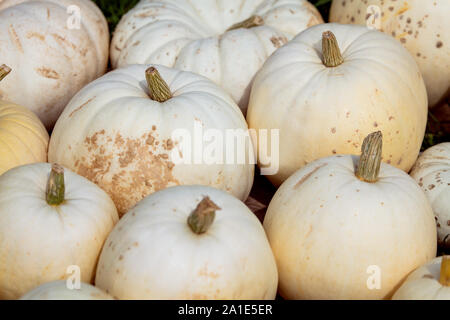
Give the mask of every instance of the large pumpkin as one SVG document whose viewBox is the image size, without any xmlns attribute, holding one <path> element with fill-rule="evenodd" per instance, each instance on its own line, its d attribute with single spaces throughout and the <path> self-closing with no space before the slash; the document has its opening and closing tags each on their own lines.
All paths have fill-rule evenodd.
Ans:
<svg viewBox="0 0 450 320">
<path fill-rule="evenodd" d="M 404 172 L 381 161 L 381 132 L 368 135 L 363 144 L 361 157 L 348 155 L 338 155 L 320 159 L 297 171 L 281 185 L 270 203 L 264 221 L 264 226 L 276 259 L 279 273 L 279 292 L 286 299 L 374 299 L 389 298 L 409 273 L 436 256 L 436 228 L 432 209 L 424 193 L 412 178 Z"/>
<path fill-rule="evenodd" d="M 274 299 L 277 291 L 277 270 L 274 258 L 262 226 L 258 219 L 242 202 L 225 192 L 214 188 L 203 186 L 176 186 L 154 193 L 140 202 L 121 219 L 109 236 L 100 257 L 95 280 L 96 285 L 119 299 L 228 299 Z"/>
<path fill-rule="evenodd" d="M 105 72 L 108 60 L 109 42 L 109 35 L 107 23 L 103 15 L 93 2 L 89 0 L 46 0 L 42 1 L 20 0 L 2 0 L 0 5 L 0 55 L 2 62 L 10 66 L 13 70 L 9 77 L 5 79 L 0 90 L 0 98 L 20 104 L 35 112 L 47 128 L 51 129 L 65 105 L 79 89 Z"/>
<path fill-rule="evenodd" d="M 113 203 L 104 191 L 86 179 L 58 165 L 51 165 L 47 163 L 37 163 L 13 168 L 0 176 L 0 299 L 16 299 L 35 287 L 47 282 L 67 278 L 75 272 L 83 282 L 92 282 L 99 254 L 105 240 L 119 218 Z"/>
<path fill-rule="evenodd" d="M 432 206 L 435 215 L 437 226 L 439 244 L 445 248 L 450 249 L 450 141 L 433 146 L 420 155 L 410 174 L 422 188 L 427 196 Z"/>
<path fill-rule="evenodd" d="M 253 184 L 254 165 L 253 152 L 244 117 L 228 94 L 204 77 L 191 73 L 160 66 L 156 68 L 143 65 L 135 65 L 113 71 L 83 88 L 71 101 L 65 109 L 55 126 L 49 146 L 49 160 L 64 165 L 99 185 L 111 196 L 121 214 L 126 212 L 148 194 L 167 187 L 182 184 L 195 184 L 210 185 L 227 191 L 244 201 L 247 197 Z M 204 156 L 210 143 L 206 142 L 208 133 L 217 133 L 225 138 L 228 133 L 241 132 L 248 143 L 242 148 L 231 145 L 237 156 L 243 156 L 241 162 L 227 160 L 231 154 L 222 138 L 217 142 L 223 142 L 216 154 L 220 157 L 209 161 Z M 181 159 L 174 159 L 175 154 Z M 218 155 L 222 150 L 223 156 Z"/>
<path fill-rule="evenodd" d="M 47 161 L 47 152 L 49 136 L 44 126 L 37 116 L 31 111 L 24 107 L 8 102 L 0 100 L 0 175 L 6 171 L 14 167 L 30 163 Z M 4 65 L 0 66 L 0 80 L 9 73 L 10 68 Z"/>
<path fill-rule="evenodd" d="M 111 45 L 111 59 L 113 67 L 121 67 L 127 64 L 139 63 L 144 64 L 153 63 L 193 72 L 206 76 L 226 90 L 245 113 L 252 80 L 256 72 L 275 49 L 283 45 L 294 36 L 308 27 L 323 22 L 322 18 L 314 6 L 305 0 L 264 1 L 258 0 L 221 0 L 217 1 L 205 0 L 163 0 L 155 1 L 141 0 L 138 5 L 124 16 L 115 30 Z"/>
<path fill-rule="evenodd" d="M 350 1 L 334 0 L 330 12 L 330 22 L 363 24 L 376 27 L 400 41 L 414 57 L 424 77 L 428 93 L 429 103 L 432 107 L 450 92 L 450 21 L 449 17 L 450 9 L 450 0 L 412 0 L 392 1 L 382 0 Z"/>
<path fill-rule="evenodd" d="M 383 161 L 409 172 L 417 158 L 424 136 L 428 112 L 426 89 L 418 67 L 408 51 L 392 38 L 378 31 L 372 31 L 362 26 L 331 24 L 322 24 L 307 29 L 283 47 L 277 50 L 266 62 L 255 78 L 251 94 L 247 119 L 250 127 L 258 132 L 262 129 L 279 130 L 279 172 L 268 177 L 274 184 L 279 185 L 294 172 L 314 160 L 335 154 L 358 154 L 364 137 L 374 130 L 382 130 L 386 144 L 383 150 Z"/>
</svg>

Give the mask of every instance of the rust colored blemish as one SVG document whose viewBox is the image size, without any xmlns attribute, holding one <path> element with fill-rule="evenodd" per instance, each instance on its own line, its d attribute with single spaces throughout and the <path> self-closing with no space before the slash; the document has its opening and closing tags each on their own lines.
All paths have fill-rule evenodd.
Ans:
<svg viewBox="0 0 450 320">
<path fill-rule="evenodd" d="M 91 101 L 95 99 L 96 98 L 95 96 L 91 98 L 87 101 L 75 109 L 69 114 L 69 118 L 73 116 L 74 112 L 75 113 L 91 102 Z"/>
<path fill-rule="evenodd" d="M 54 70 L 49 68 L 43 67 L 36 69 L 36 72 L 43 77 L 56 80 L 60 78 L 59 74 Z"/>
<path fill-rule="evenodd" d="M 302 184 L 316 172 L 321 168 L 327 165 L 327 163 L 324 163 L 317 167 L 309 173 L 304 176 L 294 185 L 294 189 L 298 188 L 301 184 Z"/>
<path fill-rule="evenodd" d="M 288 42 L 288 39 L 284 36 L 276 37 L 274 36 L 270 38 L 270 40 L 275 47 L 278 48 L 282 46 L 283 45 Z"/>
<path fill-rule="evenodd" d="M 22 53 L 24 53 L 23 47 L 17 34 L 12 24 L 9 27 L 9 34 L 12 41 L 16 48 Z"/>
<path fill-rule="evenodd" d="M 33 32 L 28 32 L 26 37 L 29 39 L 34 38 L 36 38 L 42 41 L 45 41 L 45 35 L 39 34 L 41 33 Z"/>
</svg>

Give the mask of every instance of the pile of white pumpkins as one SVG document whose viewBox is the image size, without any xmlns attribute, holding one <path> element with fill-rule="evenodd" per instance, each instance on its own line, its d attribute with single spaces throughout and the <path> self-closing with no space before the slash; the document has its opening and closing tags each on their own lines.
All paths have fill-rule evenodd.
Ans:
<svg viewBox="0 0 450 320">
<path fill-rule="evenodd" d="M 436 256 L 438 247 L 450 249 L 450 142 L 434 146 L 419 156 L 427 121 L 428 109 L 444 101 L 450 86 L 450 0 L 403 0 L 333 1 L 329 23 L 325 23 L 316 8 L 306 0 L 142 0 L 122 18 L 110 41 L 106 18 L 91 0 L 4 0 L 0 2 L 0 236 L 0 299 L 274 299 L 278 294 L 286 299 L 450 299 L 450 258 Z M 173 139 L 172 131 L 182 129 L 191 134 L 195 126 L 222 131 L 254 129 L 253 150 L 259 150 L 259 133 L 279 129 L 279 140 L 271 159 L 279 158 L 277 174 L 266 176 L 278 189 L 270 203 L 263 225 L 244 203 L 253 187 L 255 163 L 174 163 L 170 158 L 180 142 Z M 79 276 L 80 288 L 69 288 L 69 282 Z M 379 30 L 366 26 L 371 18 Z M 114 70 L 106 74 L 109 57 Z M 252 148 L 246 150 L 247 160 L 253 158 Z M 271 165 L 258 158 L 260 167 Z"/>
</svg>

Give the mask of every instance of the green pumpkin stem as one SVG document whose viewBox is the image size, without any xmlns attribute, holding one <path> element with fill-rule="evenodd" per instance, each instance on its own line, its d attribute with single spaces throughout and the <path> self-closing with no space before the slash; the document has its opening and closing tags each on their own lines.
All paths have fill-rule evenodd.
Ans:
<svg viewBox="0 0 450 320">
<path fill-rule="evenodd" d="M 4 79 L 11 71 L 11 68 L 7 66 L 4 64 L 0 66 L 0 81 Z"/>
<path fill-rule="evenodd" d="M 214 202 L 210 200 L 210 198 L 206 196 L 202 200 L 197 206 L 195 210 L 188 216 L 187 222 L 189 226 L 194 233 L 199 234 L 205 233 L 209 229 L 213 222 L 215 218 L 215 211 L 222 209 L 217 206 Z"/>
<path fill-rule="evenodd" d="M 58 164 L 54 163 L 52 166 L 48 181 L 47 180 L 46 196 L 46 200 L 49 205 L 61 205 L 64 201 L 65 191 L 64 172 L 64 168 Z"/>
<path fill-rule="evenodd" d="M 227 31 L 236 30 L 234 29 L 244 28 L 248 29 L 250 28 L 259 26 L 263 24 L 264 22 L 263 18 L 262 17 L 257 15 L 254 15 L 249 18 L 245 20 L 235 24 L 228 28 Z"/>
<path fill-rule="evenodd" d="M 330 31 L 327 31 L 322 34 L 322 44 L 323 62 L 325 66 L 330 67 L 336 67 L 340 65 L 344 62 L 338 43 L 334 34 Z"/>
<path fill-rule="evenodd" d="M 146 78 L 148 86 L 149 91 L 149 95 L 152 100 L 160 102 L 164 102 L 172 98 L 172 94 L 168 85 L 162 78 L 160 74 L 156 68 L 151 67 L 146 70 Z"/>
<path fill-rule="evenodd" d="M 447 255 L 442 257 L 441 267 L 440 274 L 440 279 L 439 281 L 442 286 L 450 287 L 450 256 Z"/>
<path fill-rule="evenodd" d="M 382 149 L 382 134 L 380 130 L 369 135 L 364 139 L 361 149 L 361 154 L 355 175 L 361 180 L 372 183 L 377 181 L 379 173 L 381 163 Z"/>
</svg>

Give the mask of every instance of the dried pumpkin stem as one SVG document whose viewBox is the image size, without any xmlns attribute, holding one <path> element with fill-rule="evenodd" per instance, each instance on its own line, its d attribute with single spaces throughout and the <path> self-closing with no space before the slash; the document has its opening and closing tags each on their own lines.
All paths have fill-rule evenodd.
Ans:
<svg viewBox="0 0 450 320">
<path fill-rule="evenodd" d="M 160 102 L 164 102 L 172 98 L 172 94 L 168 85 L 162 78 L 160 74 L 156 68 L 151 67 L 146 70 L 146 78 L 149 90 L 149 95 L 152 100 Z"/>
<path fill-rule="evenodd" d="M 48 181 L 47 180 L 46 196 L 46 200 L 49 205 L 61 205 L 64 201 L 65 191 L 64 172 L 64 168 L 58 164 L 54 163 L 52 166 Z"/>
<path fill-rule="evenodd" d="M 7 66 L 4 64 L 0 66 L 0 81 L 4 79 L 11 71 L 11 68 Z"/>
<path fill-rule="evenodd" d="M 444 286 L 450 287 L 450 256 L 443 256 L 442 259 L 441 265 L 440 278 L 439 282 Z"/>
<path fill-rule="evenodd" d="M 244 28 L 248 29 L 250 28 L 259 26 L 263 24 L 264 22 L 263 18 L 261 16 L 257 15 L 254 15 L 249 18 L 245 20 L 235 24 L 228 28 L 227 31 L 236 30 L 234 29 Z"/>
<path fill-rule="evenodd" d="M 344 62 L 337 40 L 334 34 L 330 31 L 327 31 L 322 34 L 322 44 L 323 62 L 325 66 L 330 67 L 336 67 Z"/>
<path fill-rule="evenodd" d="M 381 163 L 382 149 L 382 134 L 380 130 L 369 135 L 364 139 L 361 150 L 361 154 L 356 172 L 356 176 L 361 180 L 368 182 L 377 182 Z"/>
<path fill-rule="evenodd" d="M 217 206 L 214 202 L 210 200 L 210 198 L 206 196 L 202 200 L 197 206 L 195 210 L 189 215 L 187 222 L 192 231 L 197 234 L 201 234 L 206 232 L 212 224 L 215 218 L 215 211 L 222 209 Z"/>
</svg>

